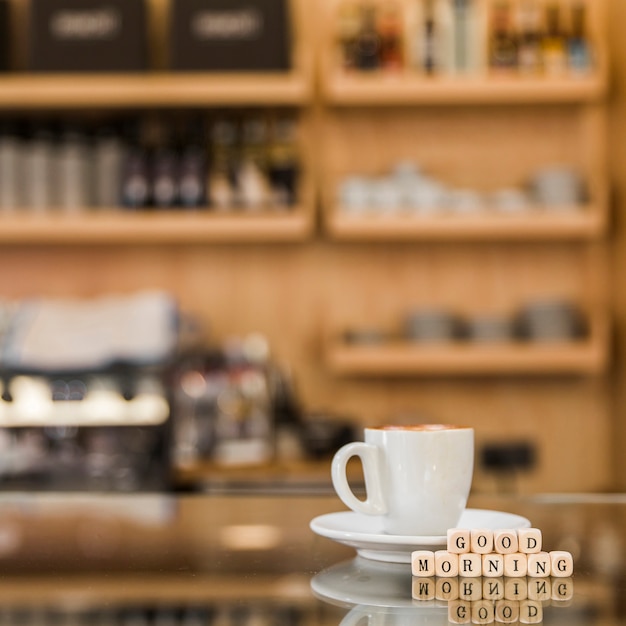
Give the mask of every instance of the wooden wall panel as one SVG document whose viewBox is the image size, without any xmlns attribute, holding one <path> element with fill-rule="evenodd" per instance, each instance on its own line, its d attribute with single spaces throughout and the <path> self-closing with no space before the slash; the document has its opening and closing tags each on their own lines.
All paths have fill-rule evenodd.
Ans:
<svg viewBox="0 0 626 626">
<path fill-rule="evenodd" d="M 613 445 L 611 452 L 614 462 L 614 481 L 615 487 L 622 490 L 626 489 L 626 457 L 623 451 L 626 444 L 626 387 L 625 383 L 626 369 L 626 292 L 622 285 L 626 267 L 626 221 L 623 216 L 626 206 L 626 41 L 623 35 L 623 25 L 626 20 L 626 4 L 621 0 L 611 0 L 608 9 L 609 16 L 607 35 L 609 46 L 612 70 L 611 74 L 610 123 L 610 171 L 613 190 L 612 269 L 612 309 L 616 327 L 615 340 L 616 361 L 612 377 L 614 430 Z"/>
</svg>

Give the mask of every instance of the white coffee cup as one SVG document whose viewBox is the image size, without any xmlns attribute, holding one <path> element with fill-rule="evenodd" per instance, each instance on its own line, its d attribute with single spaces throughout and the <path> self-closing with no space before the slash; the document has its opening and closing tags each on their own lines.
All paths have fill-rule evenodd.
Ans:
<svg viewBox="0 0 626 626">
<path fill-rule="evenodd" d="M 384 426 L 365 429 L 365 441 L 346 444 L 335 454 L 332 464 L 332 479 L 334 488 L 344 504 L 357 513 L 381 516 L 385 532 L 396 535 L 438 536 L 445 535 L 448 529 L 456 526 L 465 507 L 471 486 L 474 455 L 474 432 L 472 428 L 448 425 L 433 425 L 419 424 L 406 426 Z M 346 476 L 347 463 L 354 456 L 361 458 L 366 488 L 366 500 L 360 500 L 354 495 Z"/>
</svg>

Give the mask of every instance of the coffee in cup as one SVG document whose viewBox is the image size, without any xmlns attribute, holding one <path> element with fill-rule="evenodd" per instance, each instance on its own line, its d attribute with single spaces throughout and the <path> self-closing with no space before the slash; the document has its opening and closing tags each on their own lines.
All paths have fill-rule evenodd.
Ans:
<svg viewBox="0 0 626 626">
<path fill-rule="evenodd" d="M 334 488 L 344 504 L 357 513 L 381 516 L 384 530 L 389 534 L 422 536 L 445 535 L 448 529 L 456 526 L 466 505 L 471 486 L 474 456 L 474 430 L 468 427 L 437 424 L 417 424 L 417 425 L 372 427 L 365 429 L 365 441 L 347 444 L 336 452 L 332 465 L 332 479 Z M 367 499 L 361 500 L 354 495 L 346 476 L 347 463 L 354 455 L 362 460 Z"/>
</svg>

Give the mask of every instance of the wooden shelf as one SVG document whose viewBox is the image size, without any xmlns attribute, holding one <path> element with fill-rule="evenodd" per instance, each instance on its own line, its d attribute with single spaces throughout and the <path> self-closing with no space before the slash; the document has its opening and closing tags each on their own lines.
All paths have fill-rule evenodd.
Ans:
<svg viewBox="0 0 626 626">
<path fill-rule="evenodd" d="M 425 78 L 409 74 L 388 75 L 382 74 L 354 75 L 331 72 L 321 81 L 325 102 L 338 106 L 357 106 L 440 105 L 581 103 L 601 100 L 606 95 L 607 83 L 604 71 L 589 76 L 554 78 L 496 77 L 454 78 L 443 77 Z"/>
<path fill-rule="evenodd" d="M 558 212 L 530 211 L 522 215 L 505 215 L 486 212 L 469 216 L 442 215 L 438 216 L 386 215 L 356 216 L 341 208 L 331 211 L 326 220 L 326 229 L 332 238 L 339 241 L 393 241 L 434 240 L 438 241 L 455 240 L 581 240 L 598 238 L 605 234 L 606 228 L 605 212 L 596 207 L 588 206 L 583 208 L 567 209 Z"/>
<path fill-rule="evenodd" d="M 0 244 L 129 244 L 206 243 L 253 243 L 294 242 L 306 240 L 313 233 L 313 220 L 310 212 L 299 206 L 287 212 L 231 213 L 226 214 L 203 211 L 124 212 L 120 210 L 100 209 L 96 212 L 84 212 L 76 214 L 61 214 L 52 210 L 46 215 L 0 215 Z"/>
<path fill-rule="evenodd" d="M 111 108 L 195 106 L 262 105 L 303 105 L 310 101 L 312 89 L 307 73 L 291 72 L 282 74 L 278 73 L 212 74 L 202 73 L 88 74 L 29 74 L 7 75 L 0 78 L 0 107 L 5 109 L 98 108 L 102 107 Z"/>
<path fill-rule="evenodd" d="M 590 375 L 603 373 L 606 365 L 606 357 L 603 348 L 587 340 L 570 344 L 546 345 L 532 345 L 516 344 L 497 346 L 417 346 L 401 343 L 377 346 L 350 346 L 337 344 L 330 349 L 328 356 L 329 365 L 336 374 L 378 376 L 442 376 L 459 375 L 463 376 L 502 375 Z"/>
<path fill-rule="evenodd" d="M 247 584 L 240 573 L 222 574 L 191 571 L 173 574 L 167 571 L 155 573 L 117 572 L 112 576 L 110 572 L 96 573 L 78 573 L 65 571 L 63 576 L 40 572 L 26 576 L 22 575 L 4 576 L 0 588 L 5 603 L 14 603 L 21 606 L 50 608 L 56 606 L 72 613 L 72 603 L 68 604 L 68 598 L 76 599 L 76 607 L 111 608 L 126 608 L 129 603 L 159 606 L 163 605 L 240 602 L 244 597 L 247 601 L 270 602 L 285 601 L 285 578 L 269 573 L 255 577 L 255 585 Z M 310 576 L 290 574 L 288 598 L 291 603 L 306 606 L 311 605 Z M 33 597 L 32 589 L 35 584 L 39 592 Z"/>
<path fill-rule="evenodd" d="M 278 460 L 262 464 L 235 466 L 225 466 L 206 460 L 202 460 L 188 464 L 179 464 L 175 469 L 175 480 L 177 484 L 182 485 L 194 484 L 199 485 L 213 484 L 234 485 L 242 483 L 262 486 L 273 485 L 296 488 L 305 484 L 314 484 L 322 486 L 330 486 L 330 471 L 331 457 L 319 460 L 296 460 L 290 461 Z M 359 478 L 358 471 L 355 480 Z"/>
<path fill-rule="evenodd" d="M 399 341 L 376 345 L 350 345 L 337 338 L 327 345 L 327 361 L 334 374 L 361 376 L 498 376 L 521 375 L 598 375 L 604 372 L 608 364 L 608 328 L 598 320 L 594 320 L 589 338 L 571 342 L 486 344 L 478 345 L 469 343 L 420 345 Z"/>
</svg>

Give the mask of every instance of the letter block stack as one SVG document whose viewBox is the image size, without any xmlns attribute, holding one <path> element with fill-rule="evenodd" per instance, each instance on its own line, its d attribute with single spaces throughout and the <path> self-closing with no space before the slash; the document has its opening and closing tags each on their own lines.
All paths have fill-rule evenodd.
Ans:
<svg viewBox="0 0 626 626">
<path fill-rule="evenodd" d="M 517 530 L 463 529 L 455 529 L 448 530 L 447 550 L 431 551 L 424 550 L 412 552 L 412 574 L 418 577 L 451 577 L 455 576 L 468 577 L 524 577 L 570 577 L 573 573 L 573 557 L 568 551 L 542 551 L 542 534 L 538 528 L 529 528 Z"/>
<path fill-rule="evenodd" d="M 421 550 L 412 552 L 413 600 L 439 600 L 448 603 L 448 621 L 453 624 L 489 624 L 494 622 L 508 624 L 539 624 L 543 618 L 543 603 L 551 601 L 560 607 L 573 596 L 573 557 L 568 551 L 543 551 L 541 530 L 534 528 L 515 530 L 455 529 L 448 530 L 446 550 L 431 551 Z"/>
</svg>

